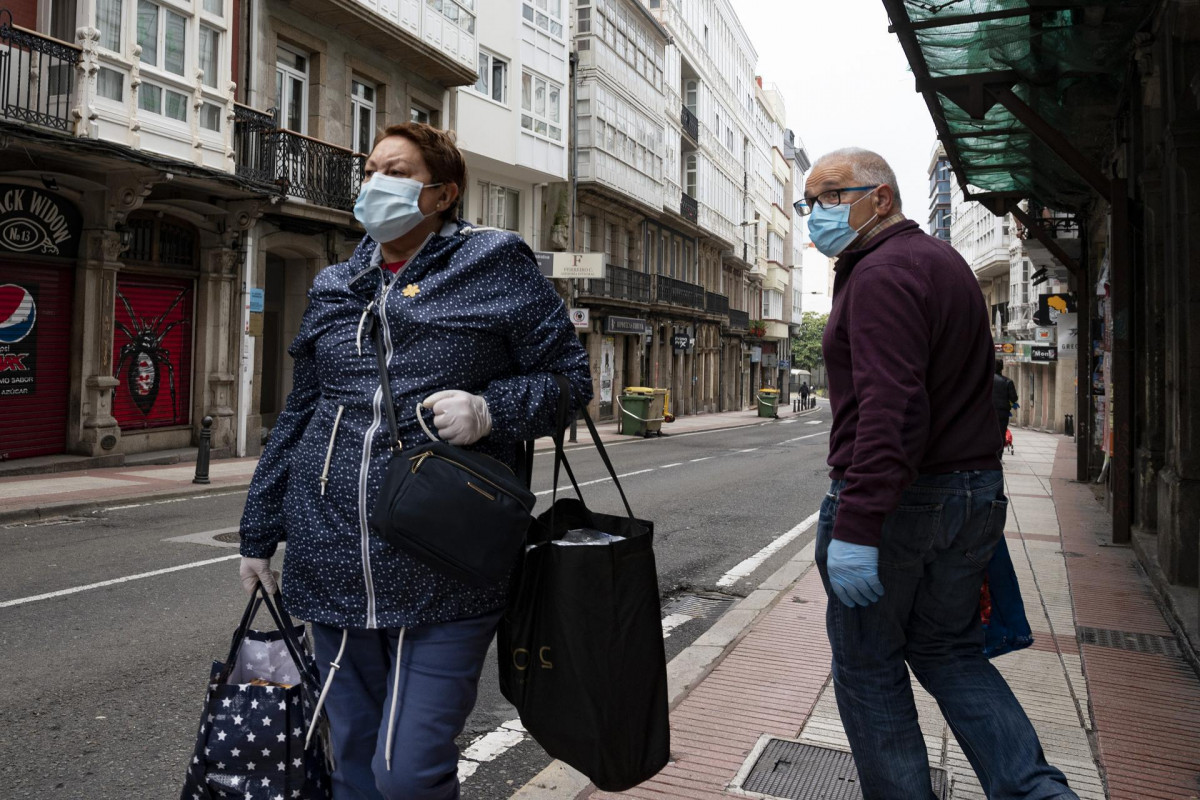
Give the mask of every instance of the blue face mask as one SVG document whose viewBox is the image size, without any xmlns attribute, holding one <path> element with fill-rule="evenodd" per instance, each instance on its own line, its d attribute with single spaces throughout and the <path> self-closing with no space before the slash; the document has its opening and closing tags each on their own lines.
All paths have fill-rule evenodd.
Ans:
<svg viewBox="0 0 1200 800">
<path fill-rule="evenodd" d="M 410 232 L 429 216 L 422 213 L 418 203 L 422 189 L 444 185 L 440 183 L 423 184 L 413 179 L 394 177 L 376 173 L 362 186 L 354 207 L 354 214 L 371 238 L 380 243 L 392 242 Z"/>
<path fill-rule="evenodd" d="M 808 218 L 809 237 L 819 252 L 831 258 L 836 257 L 859 236 L 863 228 L 870 224 L 870 220 L 857 230 L 850 225 L 849 218 L 851 208 L 872 194 L 874 190 L 850 204 L 840 204 L 828 210 L 818 203 Z"/>
</svg>

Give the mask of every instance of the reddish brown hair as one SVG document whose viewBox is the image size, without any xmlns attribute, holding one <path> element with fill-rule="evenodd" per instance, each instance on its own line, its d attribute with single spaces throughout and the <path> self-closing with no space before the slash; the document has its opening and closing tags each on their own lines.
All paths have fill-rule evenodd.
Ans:
<svg viewBox="0 0 1200 800">
<path fill-rule="evenodd" d="M 418 148 L 426 165 L 430 171 L 433 183 L 454 183 L 459 189 L 457 201 L 441 213 L 442 219 L 449 221 L 455 219 L 464 196 L 467 178 L 467 170 L 464 158 L 456 143 L 455 134 L 451 131 L 443 130 L 424 123 L 408 122 L 389 126 L 375 139 L 374 147 L 391 136 L 399 136 L 409 140 Z"/>
</svg>

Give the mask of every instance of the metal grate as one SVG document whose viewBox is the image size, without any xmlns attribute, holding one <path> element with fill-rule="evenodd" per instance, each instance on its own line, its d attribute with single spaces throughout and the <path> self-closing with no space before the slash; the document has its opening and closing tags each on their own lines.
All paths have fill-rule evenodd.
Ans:
<svg viewBox="0 0 1200 800">
<path fill-rule="evenodd" d="M 1182 657 L 1182 652 L 1177 640 L 1173 637 L 1082 626 L 1076 626 L 1077 638 L 1080 643 L 1110 648 L 1142 653 Z"/>
<path fill-rule="evenodd" d="M 743 790 L 786 800 L 861 800 L 862 796 L 852 755 L 848 752 L 772 738 L 767 744 L 742 786 Z M 934 793 L 939 800 L 948 800 L 948 781 L 946 771 L 940 768 L 931 768 L 931 780 Z"/>
<path fill-rule="evenodd" d="M 701 596 L 688 594 L 679 596 L 663 606 L 661 614 L 665 617 L 672 614 L 679 614 L 699 619 L 714 619 L 720 617 L 727 609 L 733 598 L 725 597 Z"/>
<path fill-rule="evenodd" d="M 240 532 L 236 531 L 219 534 L 214 536 L 213 539 L 220 542 L 229 543 L 240 543 Z"/>
</svg>

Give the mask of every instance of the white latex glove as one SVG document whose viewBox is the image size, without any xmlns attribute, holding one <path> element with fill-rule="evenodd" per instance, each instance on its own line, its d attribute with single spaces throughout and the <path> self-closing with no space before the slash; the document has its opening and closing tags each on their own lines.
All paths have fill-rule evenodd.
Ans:
<svg viewBox="0 0 1200 800">
<path fill-rule="evenodd" d="M 280 572 L 270 570 L 270 559 L 241 557 L 239 572 L 242 585 L 247 593 L 253 593 L 257 583 L 261 582 L 268 593 L 273 595 L 277 590 Z"/>
<path fill-rule="evenodd" d="M 459 390 L 447 390 L 433 393 L 423 401 L 423 406 L 433 411 L 435 425 L 441 438 L 448 443 L 458 446 L 466 446 L 476 442 L 489 434 L 491 430 L 491 420 L 486 401 L 483 397 Z"/>
</svg>

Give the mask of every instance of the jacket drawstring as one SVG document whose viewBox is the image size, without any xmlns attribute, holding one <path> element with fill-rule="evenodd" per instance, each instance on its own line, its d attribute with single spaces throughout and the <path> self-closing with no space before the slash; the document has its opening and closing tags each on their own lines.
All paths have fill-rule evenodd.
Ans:
<svg viewBox="0 0 1200 800">
<path fill-rule="evenodd" d="M 369 314 L 371 314 L 375 305 L 375 300 L 372 300 L 363 311 L 357 328 L 356 337 L 356 342 L 358 355 L 362 355 L 362 339 L 365 325 Z"/>
<path fill-rule="evenodd" d="M 329 471 L 337 433 L 344 410 L 344 405 L 339 405 L 333 426 L 328 446 L 323 470 L 320 478 L 321 490 L 321 496 L 325 496 L 328 479 Z"/>
<path fill-rule="evenodd" d="M 400 627 L 394 669 L 394 677 L 392 691 L 392 699 L 386 743 L 386 759 L 387 769 L 390 773 L 396 721 L 396 716 L 399 694 L 402 649 L 406 628 Z"/>
<path fill-rule="evenodd" d="M 337 671 L 341 667 L 340 662 L 346 646 L 348 637 L 348 629 L 343 629 L 342 641 L 336 656 L 330 664 L 330 670 L 317 702 L 305 740 L 304 749 L 307 750 L 320 718 L 320 713 Z"/>
</svg>

